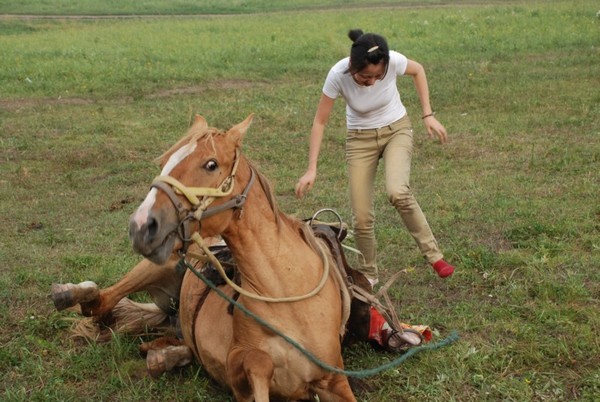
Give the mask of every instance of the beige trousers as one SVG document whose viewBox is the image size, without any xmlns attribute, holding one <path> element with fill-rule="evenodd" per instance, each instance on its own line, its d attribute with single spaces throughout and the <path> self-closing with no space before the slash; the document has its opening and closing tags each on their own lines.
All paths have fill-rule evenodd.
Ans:
<svg viewBox="0 0 600 402">
<path fill-rule="evenodd" d="M 443 257 L 427 221 L 410 188 L 410 175 L 413 144 L 413 131 L 408 115 L 388 126 L 376 129 L 348 130 L 346 145 L 346 159 L 349 178 L 349 187 L 352 212 L 352 221 L 357 248 L 365 257 L 359 270 L 370 279 L 377 279 L 376 242 L 374 231 L 375 216 L 373 202 L 374 182 L 379 160 L 383 159 L 385 171 L 385 182 L 387 195 L 390 202 L 400 215 L 404 224 L 416 242 L 421 252 L 429 263 L 434 263 Z"/>
</svg>

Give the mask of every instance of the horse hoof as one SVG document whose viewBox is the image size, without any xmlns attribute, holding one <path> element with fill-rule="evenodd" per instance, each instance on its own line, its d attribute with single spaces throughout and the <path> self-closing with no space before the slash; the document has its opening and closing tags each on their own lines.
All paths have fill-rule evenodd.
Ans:
<svg viewBox="0 0 600 402">
<path fill-rule="evenodd" d="M 163 349 L 153 349 L 149 350 L 146 359 L 147 369 L 151 377 L 156 378 L 160 377 L 164 373 L 176 367 L 181 367 L 191 363 L 193 357 L 190 349 L 186 346 L 169 346 Z"/>
<path fill-rule="evenodd" d="M 51 294 L 55 307 L 58 311 L 62 311 L 79 303 L 92 301 L 98 298 L 99 292 L 96 283 L 89 281 L 88 281 L 75 285 L 71 283 L 63 284 L 52 284 L 51 290 Z"/>
<path fill-rule="evenodd" d="M 152 378 L 156 378 L 160 377 L 163 373 L 167 371 L 164 353 L 160 350 L 149 350 L 146 359 L 146 361 L 148 372 Z"/>
<path fill-rule="evenodd" d="M 76 304 L 73 297 L 73 292 L 69 288 L 68 283 L 67 285 L 59 284 L 52 284 L 51 294 L 55 307 L 59 312 L 67 308 L 71 307 Z"/>
</svg>

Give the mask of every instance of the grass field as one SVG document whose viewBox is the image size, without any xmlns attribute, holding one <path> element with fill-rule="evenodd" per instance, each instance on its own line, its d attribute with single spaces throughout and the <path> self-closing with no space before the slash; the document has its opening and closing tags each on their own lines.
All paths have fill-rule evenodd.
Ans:
<svg viewBox="0 0 600 402">
<path fill-rule="evenodd" d="M 8 16 L 0 19 L 0 280 L 0 399 L 8 401 L 118 400 L 135 401 L 181 400 L 230 401 L 232 396 L 212 382 L 198 364 L 154 380 L 147 378 L 137 348 L 140 340 L 117 336 L 107 344 L 80 344 L 69 339 L 69 314 L 56 312 L 49 297 L 51 283 L 92 280 L 104 287 L 114 283 L 141 258 L 132 252 L 127 235 L 127 218 L 140 203 L 158 169 L 152 161 L 184 134 L 194 113 L 203 114 L 211 125 L 226 129 L 254 112 L 256 116 L 243 150 L 272 182 L 281 210 L 304 218 L 324 206 L 336 209 L 347 222 L 350 218 L 343 159 L 344 105 L 338 102 L 323 143 L 318 180 L 312 192 L 300 202 L 293 195 L 293 186 L 306 167 L 309 130 L 326 72 L 349 48 L 346 30 L 357 27 L 386 35 L 391 47 L 422 63 L 427 70 L 433 106 L 451 138 L 444 147 L 426 137 L 411 79 L 401 79 L 399 86 L 416 132 L 412 185 L 446 256 L 459 270 L 446 282 L 435 278 L 380 189 L 376 202 L 381 280 L 388 279 L 398 268 L 410 270 L 390 291 L 402 321 L 430 325 L 440 340 L 456 329 L 462 338 L 454 345 L 412 357 L 400 367 L 366 379 L 371 390 L 357 394 L 359 401 L 594 401 L 600 399 L 600 79 L 600 23 L 598 3 L 590 0 L 539 2 L 520 1 L 452 3 L 426 2 L 436 7 L 411 7 L 411 2 L 382 2 L 386 7 L 369 7 L 365 2 L 319 2 L 333 7 L 314 9 L 317 2 L 307 0 L 290 10 L 284 2 L 237 2 L 228 15 L 171 17 L 167 14 L 195 13 L 220 14 L 220 2 L 196 2 L 197 9 L 163 9 L 165 2 L 144 2 L 162 18 L 98 19 L 36 19 Z M 81 2 L 77 10 L 70 9 L 72 2 L 0 2 L 0 13 L 41 14 L 110 14 L 91 7 L 111 3 Z M 374 367 L 394 358 L 358 344 L 345 352 L 346 364 L 352 370 Z M 143 14 L 129 2 L 120 2 L 124 14 Z"/>
<path fill-rule="evenodd" d="M 101 2 L 93 0 L 79 0 L 75 3 L 69 0 L 54 0 L 41 2 L 37 0 L 0 0 L 0 14 L 37 15 L 51 16 L 62 15 L 176 15 L 205 14 L 217 15 L 222 14 L 240 14 L 264 12 L 319 10 L 346 8 L 374 8 L 389 7 L 444 6 L 448 3 L 441 0 L 384 0 L 372 2 L 366 2 L 362 0 L 297 0 L 293 1 L 283 0 L 239 0 L 231 1 L 209 0 L 180 0 L 176 2 L 168 2 L 157 0 L 124 1 L 116 0 L 105 0 Z M 495 0 L 485 3 L 490 4 L 511 3 L 511 0 Z M 454 0 L 452 4 L 470 4 L 469 0 Z"/>
</svg>

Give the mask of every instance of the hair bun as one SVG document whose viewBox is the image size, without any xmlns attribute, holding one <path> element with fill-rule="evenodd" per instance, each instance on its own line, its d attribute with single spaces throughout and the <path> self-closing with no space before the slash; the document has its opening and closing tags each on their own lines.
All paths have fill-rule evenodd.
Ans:
<svg viewBox="0 0 600 402">
<path fill-rule="evenodd" d="M 364 34 L 364 32 L 360 29 L 353 29 L 348 32 L 348 37 L 354 42 Z"/>
</svg>

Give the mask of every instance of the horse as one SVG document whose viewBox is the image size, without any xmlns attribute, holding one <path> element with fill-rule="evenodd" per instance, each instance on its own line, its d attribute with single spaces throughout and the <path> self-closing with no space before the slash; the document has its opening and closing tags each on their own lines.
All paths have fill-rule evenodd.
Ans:
<svg viewBox="0 0 600 402">
<path fill-rule="evenodd" d="M 284 213 L 278 208 L 268 181 L 241 152 L 242 141 L 252 123 L 253 115 L 226 131 L 209 127 L 205 119 L 197 115 L 187 134 L 160 157 L 162 170 L 143 202 L 130 218 L 129 233 L 133 249 L 153 263 L 159 265 L 166 263 L 176 251 L 184 257 L 191 242 L 202 246 L 202 239 L 221 235 L 235 259 L 240 278 L 238 302 L 254 315 L 268 320 L 270 325 L 288 336 L 327 365 L 343 369 L 344 364 L 341 352 L 341 340 L 349 313 L 349 299 L 337 270 L 332 268 L 335 264 L 323 241 L 315 236 L 305 222 Z M 232 319 L 223 319 L 223 307 L 229 303 L 213 293 L 206 294 L 199 291 L 199 281 L 188 271 L 184 276 L 181 289 L 179 309 L 183 339 L 213 378 L 231 390 L 236 400 L 266 402 L 273 398 L 289 400 L 305 400 L 317 397 L 323 401 L 356 401 L 346 376 L 321 368 L 281 337 L 238 308 L 234 308 Z M 198 309 L 199 303 L 210 304 L 211 308 Z"/>
<path fill-rule="evenodd" d="M 138 263 L 115 284 L 101 289 L 93 281 L 85 281 L 78 284 L 53 284 L 50 295 L 58 312 L 67 309 L 76 311 L 87 318 L 73 320 L 71 331 L 73 338 L 82 338 L 88 341 L 107 342 L 117 333 L 138 337 L 158 334 L 158 339 L 142 343 L 139 348 L 146 358 L 149 375 L 155 378 L 172 369 L 191 363 L 192 350 L 179 341 L 182 335 L 176 331 L 190 331 L 178 325 L 179 305 L 184 275 L 179 267 L 181 261 L 178 255 L 174 254 L 163 264 L 158 265 L 145 258 Z M 347 234 L 345 224 L 339 219 L 338 224 L 322 224 L 315 220 L 318 212 L 311 219 L 313 232 L 326 241 L 339 267 L 343 267 L 352 288 L 357 292 L 357 286 L 364 290 L 370 286 L 366 277 L 349 266 L 343 252 L 341 242 Z M 192 279 L 187 281 L 183 291 L 188 297 L 195 294 L 196 300 L 188 300 L 189 304 L 197 303 L 196 316 L 186 320 L 197 325 L 209 325 L 214 318 L 210 313 L 216 313 L 221 324 L 231 319 L 231 308 L 220 298 L 207 298 L 211 292 L 211 288 L 201 281 Z M 368 341 L 371 317 L 373 313 L 366 302 L 353 296 L 350 316 L 343 342 L 344 347 L 357 342 Z M 220 238 L 206 239 L 211 249 L 222 264 L 228 266 L 228 276 L 233 277 L 237 268 L 228 249 L 224 247 Z M 235 298 L 235 290 L 222 280 L 211 265 L 203 263 L 199 269 L 225 294 Z M 148 292 L 152 302 L 142 303 L 132 301 L 127 296 L 139 292 Z M 350 385 L 365 390 L 369 386 L 354 379 Z M 207 347 L 210 354 L 219 349 L 220 344 L 213 348 Z M 200 252 L 195 245 L 191 245 L 192 252 Z"/>
</svg>

